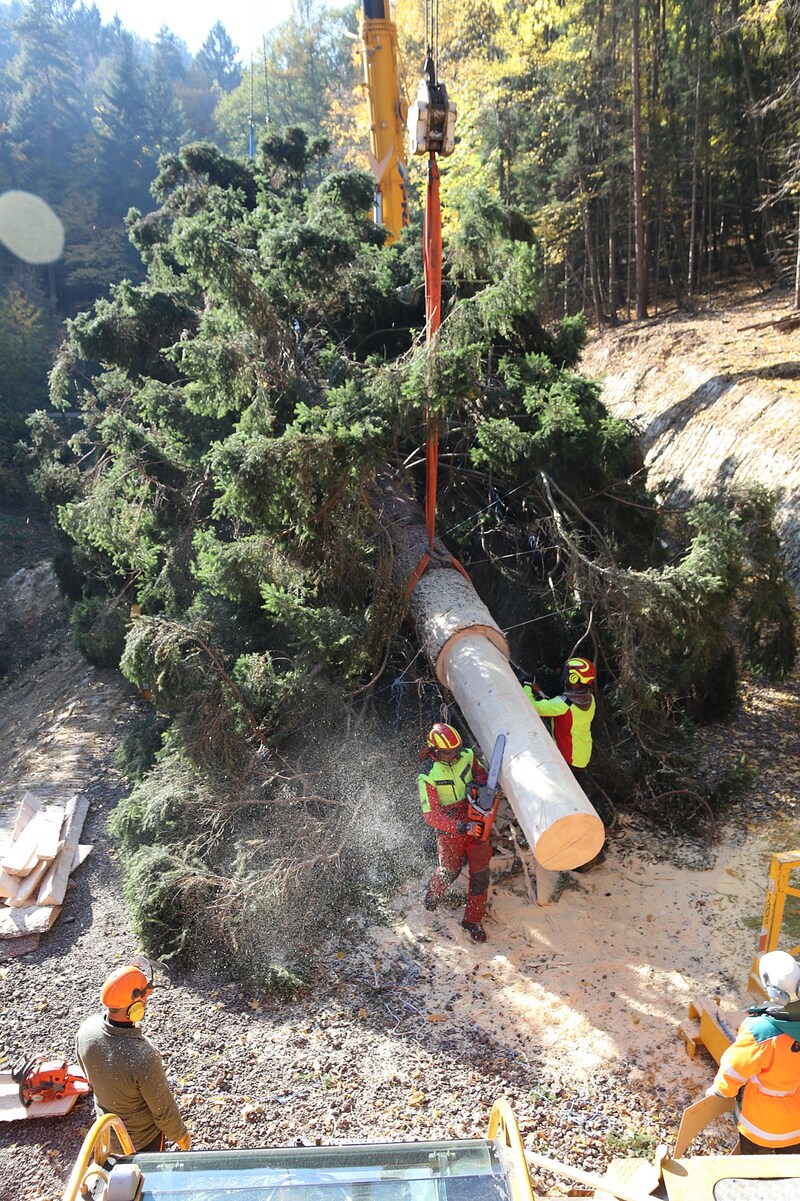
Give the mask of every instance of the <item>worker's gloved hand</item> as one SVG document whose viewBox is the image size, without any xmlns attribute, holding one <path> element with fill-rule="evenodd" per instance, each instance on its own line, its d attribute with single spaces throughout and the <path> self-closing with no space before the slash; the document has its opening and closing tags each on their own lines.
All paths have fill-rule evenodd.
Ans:
<svg viewBox="0 0 800 1201">
<path fill-rule="evenodd" d="M 715 1097 L 722 1098 L 722 1094 L 718 1092 L 712 1084 L 706 1091 L 704 1095 L 707 1097 Z"/>
<path fill-rule="evenodd" d="M 191 1142 L 192 1142 L 190 1133 L 187 1130 L 176 1142 L 177 1147 L 182 1151 L 187 1152 L 191 1147 Z"/>
<path fill-rule="evenodd" d="M 484 823 L 480 821 L 460 821 L 456 821 L 456 833 L 459 835 L 466 835 L 477 838 L 482 838 L 484 831 Z"/>
</svg>

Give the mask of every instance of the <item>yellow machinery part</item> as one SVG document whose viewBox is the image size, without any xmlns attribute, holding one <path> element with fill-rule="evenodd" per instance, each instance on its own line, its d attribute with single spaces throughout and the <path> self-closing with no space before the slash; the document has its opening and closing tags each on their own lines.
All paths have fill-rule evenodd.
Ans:
<svg viewBox="0 0 800 1201">
<path fill-rule="evenodd" d="M 63 1201 L 76 1201 L 82 1195 L 84 1185 L 89 1183 L 96 1176 L 105 1177 L 103 1166 L 111 1153 L 111 1134 L 115 1134 L 123 1155 L 134 1155 L 134 1148 L 124 1124 L 120 1118 L 112 1114 L 107 1114 L 97 1119 L 86 1135 L 66 1188 Z"/>
<path fill-rule="evenodd" d="M 758 966 L 761 955 L 778 948 L 787 896 L 800 899 L 800 889 L 789 886 L 791 873 L 800 867 L 800 850 L 772 854 L 759 941 L 747 983 L 748 992 L 758 1004 L 767 999 L 759 978 Z M 738 1028 L 747 1011 L 739 1011 L 721 1016 L 718 998 L 700 997 L 689 1004 L 687 1018 L 678 1026 L 678 1034 L 685 1042 L 687 1052 L 693 1059 L 697 1046 L 704 1046 L 718 1064 L 723 1053 L 735 1039 Z M 800 950 L 800 946 L 795 946 L 788 952 L 796 956 Z"/>
<path fill-rule="evenodd" d="M 800 898 L 800 889 L 790 887 L 790 877 L 792 872 L 800 867 L 800 849 L 787 852 L 773 854 L 771 858 L 768 884 L 758 945 L 748 980 L 748 990 L 752 997 L 759 1003 L 767 999 L 759 978 L 758 965 L 761 955 L 778 948 L 785 906 L 787 897 Z M 796 955 L 800 948 L 796 946 L 789 950 L 789 954 Z"/>
<path fill-rule="evenodd" d="M 700 997 L 689 1003 L 687 1018 L 682 1021 L 678 1028 L 678 1036 L 684 1040 L 688 1056 L 693 1059 L 698 1046 L 704 1046 L 718 1064 L 723 1053 L 734 1041 L 739 1026 L 746 1014 L 745 1010 L 721 1015 L 718 998 Z"/>
<path fill-rule="evenodd" d="M 404 155 L 405 103 L 401 93 L 398 63 L 396 26 L 389 20 L 366 17 L 362 19 L 363 64 L 370 129 L 370 146 L 369 161 L 376 185 L 376 222 L 384 225 L 389 232 L 388 243 L 396 241 L 402 229 L 409 225 L 407 181 Z"/>
<path fill-rule="evenodd" d="M 491 1112 L 487 1132 L 487 1140 L 495 1140 L 503 1152 L 502 1158 L 507 1168 L 506 1182 L 511 1201 L 534 1201 L 528 1169 L 521 1137 L 515 1116 L 507 1100 L 500 1098 L 494 1102 Z"/>
</svg>

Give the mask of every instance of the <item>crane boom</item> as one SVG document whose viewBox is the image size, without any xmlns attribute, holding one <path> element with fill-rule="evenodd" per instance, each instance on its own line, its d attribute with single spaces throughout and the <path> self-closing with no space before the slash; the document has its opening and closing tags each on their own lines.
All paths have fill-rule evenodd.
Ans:
<svg viewBox="0 0 800 1201">
<path fill-rule="evenodd" d="M 404 153 L 404 138 L 406 107 L 401 90 L 398 62 L 396 28 L 388 13 L 388 0 L 363 0 L 361 28 L 364 75 L 370 130 L 369 162 L 375 181 L 375 222 L 385 226 L 389 232 L 388 243 L 396 241 L 403 227 L 409 225 L 407 183 Z"/>
</svg>

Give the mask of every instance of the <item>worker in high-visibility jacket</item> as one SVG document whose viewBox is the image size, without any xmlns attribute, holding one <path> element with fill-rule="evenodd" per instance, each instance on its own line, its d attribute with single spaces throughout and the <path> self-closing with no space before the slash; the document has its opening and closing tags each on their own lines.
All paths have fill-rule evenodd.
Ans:
<svg viewBox="0 0 800 1201">
<path fill-rule="evenodd" d="M 581 769 L 588 765 L 592 752 L 591 724 L 597 708 L 592 689 L 596 676 L 596 667 L 590 660 L 580 657 L 574 657 L 565 661 L 563 669 L 563 693 L 553 698 L 545 697 L 534 681 L 523 680 L 523 689 L 539 716 L 550 721 L 551 732 L 562 755 L 571 767 Z"/>
<path fill-rule="evenodd" d="M 767 1004 L 751 1008 L 740 1026 L 734 1043 L 722 1054 L 718 1072 L 707 1094 L 736 1099 L 734 1112 L 739 1134 L 740 1154 L 800 1153 L 800 965 L 785 951 L 773 951 L 762 955 L 759 964 L 760 979 L 769 999 Z"/>
<path fill-rule="evenodd" d="M 475 942 L 485 942 L 486 935 L 482 922 L 488 900 L 489 868 L 492 847 L 483 822 L 468 819 L 468 795 L 471 784 L 481 785 L 487 782 L 487 773 L 471 749 L 465 748 L 457 731 L 446 723 L 436 723 L 429 732 L 426 747 L 421 756 L 423 766 L 418 776 L 419 794 L 424 821 L 437 832 L 439 865 L 428 884 L 424 900 L 426 910 L 435 910 L 443 894 L 459 875 L 466 859 L 469 871 L 469 893 L 461 925 Z"/>
</svg>

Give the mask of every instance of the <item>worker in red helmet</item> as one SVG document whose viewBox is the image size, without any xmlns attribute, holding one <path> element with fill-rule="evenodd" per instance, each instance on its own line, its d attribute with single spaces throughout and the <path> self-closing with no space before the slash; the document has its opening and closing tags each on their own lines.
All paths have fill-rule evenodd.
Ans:
<svg viewBox="0 0 800 1201">
<path fill-rule="evenodd" d="M 550 720 L 551 732 L 562 755 L 571 767 L 581 769 L 588 765 L 592 752 L 592 741 L 591 728 L 596 709 L 593 687 L 596 677 L 595 664 L 583 657 L 571 657 L 563 664 L 563 693 L 553 698 L 545 697 L 534 681 L 523 680 L 523 689 L 539 715 Z"/>
<path fill-rule="evenodd" d="M 103 985 L 100 996 L 105 1012 L 87 1017 L 79 1028 L 76 1039 L 77 1056 L 83 1072 L 92 1086 L 97 1115 L 116 1114 L 124 1123 L 136 1152 L 163 1151 L 166 1140 L 174 1143 L 184 1152 L 191 1147 L 191 1137 L 184 1123 L 167 1079 L 160 1052 L 138 1027 L 153 989 L 153 972 L 147 960 L 137 957 L 110 974 Z"/>
<path fill-rule="evenodd" d="M 466 859 L 469 872 L 469 894 L 461 925 L 475 942 L 485 942 L 486 935 L 482 922 L 488 898 L 489 866 L 492 848 L 483 823 L 468 819 L 468 793 L 471 785 L 481 785 L 487 782 L 487 773 L 472 750 L 464 747 L 460 735 L 450 724 L 436 723 L 430 730 L 421 758 L 423 766 L 418 776 L 419 793 L 424 821 L 437 832 L 439 864 L 427 887 L 424 900 L 426 910 L 435 910 L 443 894 L 459 875 Z"/>
<path fill-rule="evenodd" d="M 559 696 L 547 698 L 534 681 L 522 679 L 523 689 L 539 716 L 549 721 L 551 733 L 563 757 L 578 778 L 589 763 L 592 752 L 592 740 L 591 727 L 596 708 L 593 686 L 596 679 L 596 668 L 593 662 L 583 657 L 575 656 L 565 661 L 562 672 L 563 691 Z M 601 848 L 597 855 L 587 863 L 577 868 L 577 872 L 586 872 L 605 861 L 605 851 Z"/>
</svg>

